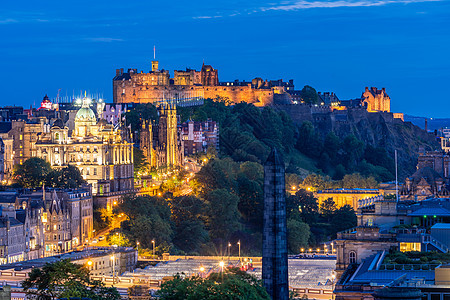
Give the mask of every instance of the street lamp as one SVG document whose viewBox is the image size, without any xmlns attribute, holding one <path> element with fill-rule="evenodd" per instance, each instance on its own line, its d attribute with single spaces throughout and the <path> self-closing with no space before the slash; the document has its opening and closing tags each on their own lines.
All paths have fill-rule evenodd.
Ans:
<svg viewBox="0 0 450 300">
<path fill-rule="evenodd" d="M 138 240 L 136 243 L 137 247 L 137 251 L 139 251 L 139 246 L 140 244 Z"/>
<path fill-rule="evenodd" d="M 241 257 L 240 250 L 241 245 L 240 240 L 237 242 L 238 248 L 239 250 L 238 251 L 239 255 L 238 253 L 239 259 L 240 262 L 240 255 Z"/>
<path fill-rule="evenodd" d="M 93 262 L 89 259 L 87 262 L 89 272 L 88 277 L 89 280 L 90 278 L 90 274 L 91 268 L 93 264 Z"/>
<path fill-rule="evenodd" d="M 112 266 L 113 280 L 113 285 L 115 282 L 115 256 L 114 254 L 110 256 L 110 258 L 112 262 Z"/>
<path fill-rule="evenodd" d="M 231 243 L 228 243 L 228 264 L 230 261 L 230 254 L 231 250 L 230 252 L 231 248 Z"/>
<path fill-rule="evenodd" d="M 152 256 L 154 260 L 155 252 L 155 241 L 154 240 L 150 241 L 152 242 L 153 249 L 152 252 Z"/>
<path fill-rule="evenodd" d="M 221 267 L 221 271 L 223 274 L 224 262 L 223 261 L 220 261 L 219 266 Z"/>
<path fill-rule="evenodd" d="M 333 273 L 331 277 L 332 277 L 332 299 L 334 299 L 334 294 L 335 280 L 336 276 L 334 272 Z"/>
</svg>

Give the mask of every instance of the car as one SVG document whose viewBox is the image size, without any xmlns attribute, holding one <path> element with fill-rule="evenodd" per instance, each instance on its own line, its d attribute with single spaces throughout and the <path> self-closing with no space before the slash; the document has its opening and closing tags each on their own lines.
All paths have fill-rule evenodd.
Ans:
<svg viewBox="0 0 450 300">
<path fill-rule="evenodd" d="M 105 236 L 102 235 L 98 237 L 98 240 L 101 241 L 105 239 Z"/>
<path fill-rule="evenodd" d="M 93 244 L 98 243 L 98 240 L 94 238 L 92 241 L 92 243 L 95 243 Z"/>
</svg>

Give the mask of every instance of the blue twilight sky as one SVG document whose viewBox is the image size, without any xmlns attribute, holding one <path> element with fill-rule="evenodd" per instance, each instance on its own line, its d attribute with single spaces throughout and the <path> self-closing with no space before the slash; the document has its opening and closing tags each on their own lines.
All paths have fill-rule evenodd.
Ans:
<svg viewBox="0 0 450 300">
<path fill-rule="evenodd" d="M 171 71 L 188 67 L 200 69 L 203 60 L 219 70 L 219 80 L 250 79 L 257 77 L 268 79 L 294 79 L 297 89 L 309 83 L 319 91 L 334 91 L 342 99 L 360 97 L 365 86 L 385 87 L 392 100 L 391 110 L 415 115 L 435 117 L 450 117 L 450 93 L 450 0 L 286 0 L 258 0 L 239 1 L 235 0 L 149 1 L 80 0 L 76 1 L 19 0 L 2 2 L 0 10 L 0 65 L 2 70 L 0 77 L 2 94 L 0 105 L 23 105 L 38 104 L 47 92 L 53 99 L 60 88 L 63 96 L 84 90 L 101 94 L 112 102 L 112 80 L 116 68 L 137 68 L 148 72 L 155 44 L 160 67 Z"/>
</svg>

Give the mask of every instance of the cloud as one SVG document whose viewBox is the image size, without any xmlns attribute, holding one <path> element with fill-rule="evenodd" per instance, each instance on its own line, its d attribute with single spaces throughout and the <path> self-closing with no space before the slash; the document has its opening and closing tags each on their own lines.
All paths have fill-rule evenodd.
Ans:
<svg viewBox="0 0 450 300">
<path fill-rule="evenodd" d="M 14 19 L 8 18 L 6 19 L 0 19 L 0 24 L 7 24 L 18 23 L 18 20 Z"/>
<path fill-rule="evenodd" d="M 193 19 L 211 19 L 224 17 L 220 15 L 216 15 L 214 16 L 201 16 L 193 17 Z"/>
<path fill-rule="evenodd" d="M 121 42 L 125 40 L 118 38 L 101 37 L 97 37 L 95 38 L 86 38 L 83 40 L 94 42 L 104 42 L 108 43 L 115 42 Z"/>
<path fill-rule="evenodd" d="M 267 7 L 261 7 L 258 11 L 269 11 L 274 10 L 289 11 L 306 9 L 319 8 L 329 8 L 352 7 L 366 7 L 383 6 L 393 4 L 408 4 L 413 3 L 434 2 L 438 2 L 442 0 L 358 0 L 354 1 L 350 0 L 328 1 L 309 1 L 299 0 L 301 1 L 286 2 Z"/>
</svg>

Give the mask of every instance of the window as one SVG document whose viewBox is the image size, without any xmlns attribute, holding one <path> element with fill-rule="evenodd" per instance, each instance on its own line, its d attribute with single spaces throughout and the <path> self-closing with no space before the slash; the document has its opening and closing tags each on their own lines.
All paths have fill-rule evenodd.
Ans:
<svg viewBox="0 0 450 300">
<path fill-rule="evenodd" d="M 404 219 L 400 219 L 399 222 L 400 225 L 404 225 Z"/>
<path fill-rule="evenodd" d="M 371 227 L 373 226 L 373 220 L 374 219 L 370 218 L 369 217 L 367 225 Z"/>
<path fill-rule="evenodd" d="M 352 264 L 356 263 L 356 253 L 355 251 L 351 251 L 349 254 L 349 264 Z"/>
</svg>

